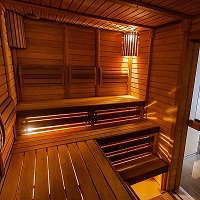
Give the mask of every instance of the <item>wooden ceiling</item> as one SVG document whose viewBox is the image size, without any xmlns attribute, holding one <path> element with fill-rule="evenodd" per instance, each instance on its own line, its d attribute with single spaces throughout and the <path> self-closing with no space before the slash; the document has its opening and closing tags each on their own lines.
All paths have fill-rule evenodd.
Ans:
<svg viewBox="0 0 200 200">
<path fill-rule="evenodd" d="M 190 19 L 200 13 L 200 0 L 14 0 L 1 0 L 6 9 L 19 13 L 23 15 L 32 14 L 39 16 L 41 19 L 73 24 L 88 26 L 99 28 L 123 31 L 129 31 L 135 29 L 141 30 L 145 29 L 154 28 L 168 23 L 186 19 Z"/>
</svg>

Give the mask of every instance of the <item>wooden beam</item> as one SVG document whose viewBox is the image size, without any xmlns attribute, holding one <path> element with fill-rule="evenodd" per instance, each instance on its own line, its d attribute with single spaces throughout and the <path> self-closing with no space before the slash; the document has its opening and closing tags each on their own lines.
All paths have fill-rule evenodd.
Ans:
<svg viewBox="0 0 200 200">
<path fill-rule="evenodd" d="M 90 14 L 85 14 L 72 11 L 61 9 L 54 8 L 50 7 L 40 6 L 42 5 L 37 5 L 29 3 L 15 1 L 9 0 L 2 0 L 3 5 L 6 7 L 6 5 L 19 6 L 26 8 L 33 9 L 40 11 L 42 11 L 52 13 L 56 13 L 58 14 L 71 16 L 84 17 L 90 19 L 102 21 L 113 23 L 115 23 L 123 25 L 130 25 L 130 22 L 108 18 L 99 16 L 95 16 Z M 143 25 L 136 23 L 131 23 L 131 25 L 145 28 L 152 29 L 153 27 L 151 26 Z M 25 13 L 20 13 L 23 14 L 27 14 Z"/>
<path fill-rule="evenodd" d="M 159 7 L 155 5 L 148 4 L 140 1 L 134 0 L 106 0 L 108 1 L 119 4 L 132 7 L 137 9 L 146 11 L 165 16 L 170 17 L 177 19 L 191 19 L 191 16 L 181 13 L 170 10 L 165 8 Z"/>
<path fill-rule="evenodd" d="M 194 41 L 200 40 L 200 30 L 197 31 L 191 32 L 190 32 L 188 36 L 188 39 L 191 40 L 196 40 Z"/>
</svg>

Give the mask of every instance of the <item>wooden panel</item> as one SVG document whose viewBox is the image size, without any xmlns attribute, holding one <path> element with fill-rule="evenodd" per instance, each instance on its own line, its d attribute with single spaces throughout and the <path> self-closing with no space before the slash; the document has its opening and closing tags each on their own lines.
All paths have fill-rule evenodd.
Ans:
<svg viewBox="0 0 200 200">
<path fill-rule="evenodd" d="M 3 103 L 8 96 L 8 89 L 6 76 L 5 69 L 3 54 L 2 44 L 0 47 L 0 106 Z"/>
<path fill-rule="evenodd" d="M 87 97 L 91 97 L 95 96 L 96 73 L 95 66 L 95 29 L 91 29 L 75 26 L 69 26 L 67 27 L 68 49 L 68 61 L 70 86 L 69 91 L 70 89 L 70 98 Z"/>
<path fill-rule="evenodd" d="M 169 185 L 166 187 L 172 188 L 177 187 L 173 185 L 175 181 L 173 174 L 177 172 L 176 170 L 179 163 L 178 158 L 180 155 L 180 145 L 181 147 L 180 139 L 181 138 L 180 133 L 182 132 L 175 128 L 175 124 L 179 117 L 182 117 L 179 122 L 181 127 L 187 126 L 186 125 L 183 120 L 184 112 L 181 115 L 180 108 L 185 108 L 186 100 L 186 96 L 187 92 L 182 90 L 183 92 L 179 91 L 181 87 L 188 88 L 188 80 L 190 76 L 185 74 L 185 58 L 187 57 L 185 54 L 187 41 L 186 37 L 187 33 L 187 28 L 190 25 L 185 22 L 157 29 L 155 33 L 153 44 L 152 63 L 150 74 L 149 85 L 148 103 L 147 108 L 148 114 L 147 112 L 148 119 L 150 119 L 161 127 L 161 132 L 158 139 L 158 154 L 169 163 L 172 163 L 171 166 L 169 178 Z M 178 106 L 177 99 L 181 102 Z M 188 65 L 187 73 L 190 67 Z M 180 98 L 183 94 L 184 98 Z M 171 31 L 173 28 L 173 32 Z"/>
<path fill-rule="evenodd" d="M 6 11 L 6 21 L 7 25 L 8 37 L 9 46 L 12 47 L 22 48 L 26 48 L 26 41 L 24 28 L 23 17 L 15 13 L 8 11 Z"/>
<path fill-rule="evenodd" d="M 16 113 L 15 108 L 16 100 L 16 96 L 15 83 L 13 69 L 11 51 L 8 44 L 8 38 L 5 20 L 4 14 L 3 10 L 1 10 L 0 17 L 0 114 L 2 122 L 4 127 L 5 133 L 5 138 L 2 139 L 4 143 L 1 149 L 3 166 L 4 168 L 6 165 L 10 154 L 14 139 L 14 133 L 13 128 L 15 123 Z"/>
<path fill-rule="evenodd" d="M 121 95 L 128 94 L 128 78 L 129 74 L 128 63 L 128 58 L 122 56 L 122 51 L 121 53 L 122 45 L 122 34 L 119 32 L 113 32 L 104 30 L 100 30 L 100 71 L 99 73 L 100 77 L 99 96 L 117 95 Z"/>
<path fill-rule="evenodd" d="M 132 61 L 132 65 L 131 84 L 131 95 L 132 95 L 140 99 L 145 100 L 146 98 L 147 77 L 149 61 L 150 45 L 150 31 L 143 31 L 145 32 L 140 32 L 139 41 L 138 51 L 138 55 L 137 57 L 133 57 Z"/>
<path fill-rule="evenodd" d="M 15 87 L 14 74 L 12 60 L 11 51 L 8 42 L 8 38 L 4 13 L 2 10 L 1 13 L 0 25 L 1 31 L 1 44 L 2 48 L 0 52 L 4 53 L 3 54 L 3 61 L 1 58 L 0 71 L 0 78 L 3 72 L 3 74 L 5 73 L 6 75 L 8 95 L 11 96 L 16 104 L 16 91 Z M 7 95 L 5 92 L 2 98 L 0 93 L 0 101 L 1 103 L 1 99 L 5 98 Z M 4 65 L 4 70 L 2 69 L 2 65 Z"/>
<path fill-rule="evenodd" d="M 153 45 L 152 66 L 151 67 L 149 88 L 148 103 L 148 117 L 160 126 L 165 132 L 167 134 L 171 132 L 173 121 L 173 117 L 175 101 L 175 95 L 177 91 L 177 78 L 179 73 L 175 67 L 179 64 L 181 49 L 180 49 L 182 37 L 181 32 L 180 25 L 178 24 L 175 26 L 173 26 L 173 32 L 167 27 L 162 29 L 158 29 L 155 34 Z M 175 46 L 173 39 L 177 38 Z M 168 145 L 166 139 L 166 148 Z"/>
<path fill-rule="evenodd" d="M 20 83 L 22 95 L 22 101 L 29 101 L 51 99 L 60 99 L 64 98 L 64 84 L 63 61 L 62 28 L 60 24 L 44 22 L 25 20 L 25 31 L 27 39 L 27 48 L 22 50 L 17 48 L 17 55 L 20 77 L 21 78 Z"/>
</svg>

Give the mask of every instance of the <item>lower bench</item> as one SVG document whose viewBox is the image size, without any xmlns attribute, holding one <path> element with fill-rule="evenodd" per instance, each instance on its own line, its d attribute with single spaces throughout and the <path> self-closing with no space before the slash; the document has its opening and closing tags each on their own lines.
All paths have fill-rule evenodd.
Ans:
<svg viewBox="0 0 200 200">
<path fill-rule="evenodd" d="M 130 184 L 134 184 L 147 179 L 166 172 L 168 171 L 168 167 L 167 163 L 158 156 L 155 151 L 156 147 L 156 132 L 152 133 L 147 130 L 140 133 L 140 136 L 132 134 L 127 134 L 114 136 L 106 138 L 98 139 L 97 141 L 103 151 L 114 167 L 118 172 L 121 175 L 122 179 Z"/>
</svg>

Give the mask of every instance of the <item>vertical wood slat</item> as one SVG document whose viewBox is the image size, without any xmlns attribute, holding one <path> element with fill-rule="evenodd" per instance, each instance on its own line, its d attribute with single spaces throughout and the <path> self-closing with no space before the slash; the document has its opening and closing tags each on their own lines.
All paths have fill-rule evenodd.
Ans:
<svg viewBox="0 0 200 200">
<path fill-rule="evenodd" d="M 100 75 L 101 77 L 100 70 L 100 31 L 98 28 L 96 31 L 96 53 L 95 51 L 96 55 L 95 65 L 96 69 L 95 67 L 96 73 L 96 81 L 95 85 L 96 83 L 95 92 L 95 96 L 98 96 L 96 97 L 100 96 L 99 91 L 99 87 L 101 78 Z M 97 75 L 98 73 L 98 77 Z"/>
<path fill-rule="evenodd" d="M 123 41 L 123 45 L 122 54 L 124 56 L 137 56 L 138 52 L 138 40 L 139 36 L 138 32 L 131 32 L 129 33 L 124 33 Z"/>
<path fill-rule="evenodd" d="M 48 173 L 47 158 L 47 154 L 46 149 L 38 149 L 36 153 L 36 167 L 35 172 L 36 170 L 35 179 L 35 185 L 34 200 L 36 200 L 49 199 L 49 195 L 48 180 Z"/>
<path fill-rule="evenodd" d="M 132 56 L 129 56 L 128 61 L 128 81 L 127 86 L 128 84 L 127 90 L 127 94 L 131 95 L 131 83 L 132 69 Z"/>
<path fill-rule="evenodd" d="M 26 48 L 26 43 L 25 32 L 23 22 L 23 17 L 17 14 L 7 10 L 5 15 L 6 19 L 6 22 L 8 34 L 8 38 L 9 46 L 12 47 L 22 48 Z"/>
<path fill-rule="evenodd" d="M 72 75 L 69 72 L 68 57 L 68 32 L 67 25 L 62 25 L 63 35 L 63 59 L 64 69 L 63 67 L 64 73 L 64 78 L 65 94 L 65 98 L 69 98 L 70 96 L 69 92 L 70 94 L 69 85 L 70 85 L 69 80 L 69 75 Z"/>
<path fill-rule="evenodd" d="M 149 48 L 149 52 L 148 67 L 148 73 L 147 77 L 146 92 L 146 97 L 145 101 L 146 99 L 146 104 L 144 105 L 148 105 L 148 97 L 149 91 L 150 81 L 150 77 L 149 73 L 150 74 L 149 72 L 151 71 L 152 60 L 153 46 L 154 34 L 154 30 L 151 30 L 150 37 L 150 42 L 149 40 L 150 45 Z"/>
</svg>

